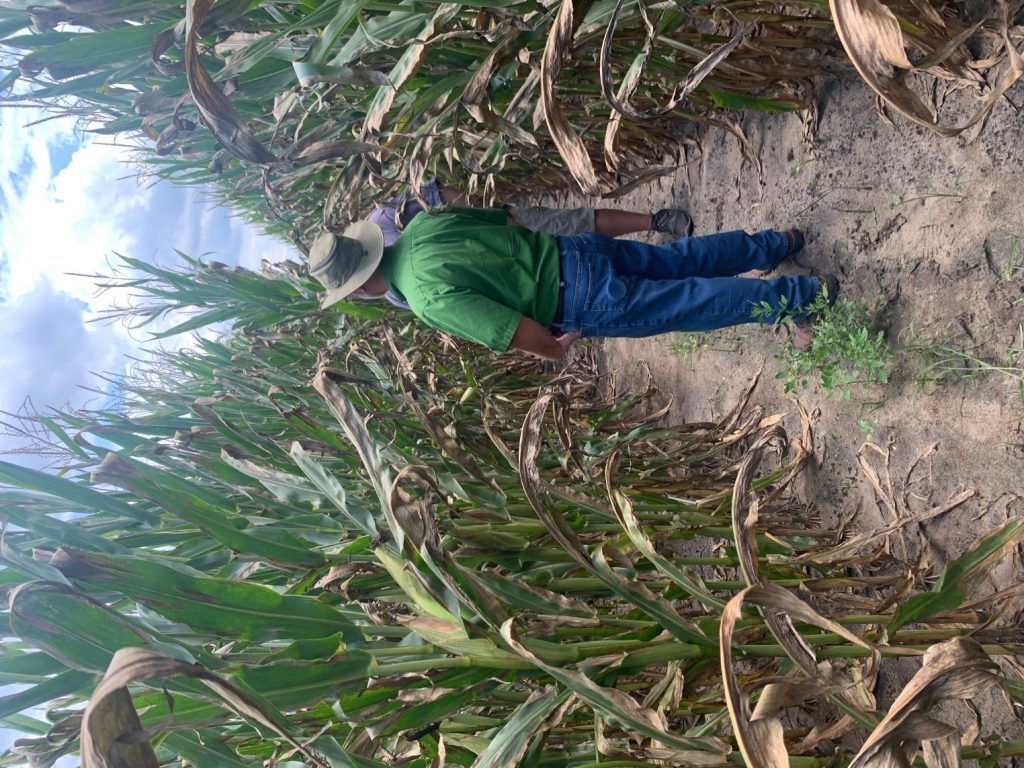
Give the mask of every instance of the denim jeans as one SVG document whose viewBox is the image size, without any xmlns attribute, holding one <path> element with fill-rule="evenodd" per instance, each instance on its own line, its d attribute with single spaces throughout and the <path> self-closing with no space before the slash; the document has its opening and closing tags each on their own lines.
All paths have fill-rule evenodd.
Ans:
<svg viewBox="0 0 1024 768">
<path fill-rule="evenodd" d="M 768 230 L 752 235 L 740 230 L 678 240 L 661 246 L 590 233 L 558 237 L 564 295 L 562 318 L 556 318 L 556 331 L 579 332 L 582 336 L 641 337 L 676 331 L 705 331 L 755 321 L 751 310 L 765 301 L 774 311 L 767 319 L 774 322 L 782 305 L 798 318 L 821 289 L 814 277 L 790 276 L 767 280 L 734 276 L 753 269 L 771 270 L 784 258 L 789 244 L 784 233 Z"/>
</svg>

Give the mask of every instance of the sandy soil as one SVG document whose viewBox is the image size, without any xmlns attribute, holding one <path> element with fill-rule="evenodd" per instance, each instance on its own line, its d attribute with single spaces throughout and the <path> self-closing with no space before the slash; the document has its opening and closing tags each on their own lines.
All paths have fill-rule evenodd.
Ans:
<svg viewBox="0 0 1024 768">
<path fill-rule="evenodd" d="M 833 272 L 842 278 L 842 298 L 878 303 L 876 315 L 890 345 L 903 350 L 914 340 L 944 338 L 994 359 L 1011 360 L 1013 346 L 1020 350 L 1024 307 L 1024 153 L 1020 118 L 1009 104 L 999 104 L 985 128 L 957 139 L 945 139 L 894 117 L 894 127 L 879 117 L 872 93 L 858 81 L 832 82 L 819 95 L 819 119 L 814 146 L 804 139 L 799 115 L 749 116 L 742 125 L 764 164 L 763 188 L 733 137 L 715 130 L 704 134 L 678 158 L 683 167 L 673 176 L 605 206 L 649 210 L 672 205 L 689 207 L 700 234 L 721 230 L 801 227 L 807 236 L 807 251 L 786 272 Z M 797 394 L 814 418 L 816 455 L 797 492 L 831 522 L 854 516 L 853 528 L 871 531 L 892 520 L 894 514 L 873 490 L 857 460 L 862 451 L 884 478 L 887 452 L 897 512 L 920 513 L 969 490 L 973 496 L 922 524 L 910 526 L 892 544 L 896 558 L 927 556 L 931 575 L 1009 517 L 1024 513 L 1024 406 L 1015 380 L 996 374 L 938 382 L 919 381 L 923 364 L 902 354 L 888 385 L 854 392 L 854 401 L 843 401 L 815 386 Z M 783 330 L 746 326 L 710 334 L 686 354 L 673 350 L 674 337 L 601 341 L 597 354 L 626 388 L 642 362 L 649 365 L 660 391 L 651 409 L 671 401 L 670 422 L 706 420 L 728 412 L 754 373 L 765 370 L 753 399 L 771 412 L 796 410 L 774 374 L 781 368 L 774 356 L 789 341 Z M 1004 701 L 984 704 L 982 733 L 1020 731 Z M 989 574 L 987 592 L 1022 579 L 1020 550 Z M 917 664 L 911 663 L 881 681 L 878 703 L 887 707 Z M 600 201 L 568 197 L 554 202 L 601 205 Z M 1019 83 L 1010 95 L 1019 102 L 1024 91 Z M 883 453 L 862 447 L 870 439 Z M 1024 350 L 1014 365 L 1024 366 Z"/>
</svg>

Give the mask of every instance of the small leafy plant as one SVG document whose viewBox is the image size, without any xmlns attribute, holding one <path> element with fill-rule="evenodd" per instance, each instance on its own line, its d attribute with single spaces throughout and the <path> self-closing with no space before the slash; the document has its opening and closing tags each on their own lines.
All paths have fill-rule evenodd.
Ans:
<svg viewBox="0 0 1024 768">
<path fill-rule="evenodd" d="M 1024 323 L 1018 325 L 1015 339 L 999 352 L 986 351 L 984 342 L 967 347 L 946 339 L 926 341 L 914 341 L 907 346 L 907 351 L 924 360 L 924 368 L 915 376 L 919 382 L 943 383 L 953 379 L 975 379 L 984 374 L 1000 374 L 1011 381 L 1022 403 L 1024 403 Z"/>
<path fill-rule="evenodd" d="M 865 303 L 840 300 L 830 307 L 823 291 L 807 310 L 807 316 L 814 318 L 813 335 L 809 345 L 804 348 L 788 346 L 777 357 L 784 367 L 775 377 L 784 381 L 784 390 L 790 392 L 808 388 L 812 379 L 816 377 L 829 395 L 838 394 L 841 399 L 850 400 L 855 387 L 887 383 L 889 375 L 889 366 L 894 356 L 881 330 L 874 330 L 870 311 Z M 776 319 L 776 312 L 769 304 L 763 303 L 753 310 L 754 317 L 763 322 Z M 780 321 L 794 323 L 797 319 L 783 306 L 777 314 Z"/>
<path fill-rule="evenodd" d="M 1019 240 L 1016 235 L 1012 235 L 1007 238 L 1009 245 L 1009 253 L 1000 270 L 1000 275 L 1004 281 L 1011 281 L 1019 274 L 1024 274 L 1024 255 L 1019 247 Z"/>
<path fill-rule="evenodd" d="M 673 335 L 670 347 L 673 354 L 684 360 L 688 359 L 705 345 L 706 341 L 705 334 L 697 332 L 681 332 Z"/>
</svg>

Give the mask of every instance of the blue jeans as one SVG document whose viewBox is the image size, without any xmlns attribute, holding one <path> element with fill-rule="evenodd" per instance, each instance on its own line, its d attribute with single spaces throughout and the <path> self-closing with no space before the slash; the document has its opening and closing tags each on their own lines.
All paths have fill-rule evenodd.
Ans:
<svg viewBox="0 0 1024 768">
<path fill-rule="evenodd" d="M 564 303 L 561 319 L 556 318 L 556 331 L 579 332 L 582 336 L 640 337 L 678 331 L 705 331 L 755 321 L 751 310 L 765 301 L 774 310 L 767 319 L 776 322 L 781 307 L 800 318 L 802 309 L 811 304 L 821 288 L 814 277 L 790 276 L 768 280 L 734 277 L 740 273 L 755 269 L 772 270 L 785 256 L 788 246 L 786 234 L 768 230 L 751 235 L 740 230 L 678 240 L 659 246 L 592 233 L 557 237 L 561 258 Z"/>
</svg>

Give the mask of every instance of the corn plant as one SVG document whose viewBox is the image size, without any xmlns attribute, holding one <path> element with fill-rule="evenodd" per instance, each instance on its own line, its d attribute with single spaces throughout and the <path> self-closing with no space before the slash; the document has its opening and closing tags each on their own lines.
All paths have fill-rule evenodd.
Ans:
<svg viewBox="0 0 1024 768">
<path fill-rule="evenodd" d="M 884 530 L 844 540 L 794 503 L 786 491 L 814 448 L 806 417 L 799 438 L 742 401 L 720 422 L 664 427 L 630 415 L 651 391 L 605 400 L 601 378 L 584 359 L 555 377 L 541 377 L 532 362 L 509 355 L 496 365 L 476 347 L 405 324 L 400 314 L 384 321 L 331 313 L 292 314 L 273 324 L 242 321 L 231 334 L 146 363 L 122 384 L 122 404 L 112 409 L 28 415 L 10 425 L 29 438 L 44 433 L 54 472 L 0 463 L 5 530 L 0 546 L 8 631 L 0 649 L 0 682 L 24 686 L 0 699 L 0 721 L 25 733 L 0 763 L 40 765 L 76 752 L 84 765 L 442 765 L 580 765 L 586 763 L 727 765 L 740 754 L 748 765 L 866 765 L 916 744 L 907 733 L 929 700 L 971 696 L 995 684 L 1019 701 L 1022 685 L 1003 676 L 989 656 L 1020 652 L 1018 632 L 995 621 L 999 596 L 969 597 L 980 576 L 1024 537 L 1024 525 L 1014 518 L 944 568 L 931 590 L 916 592 L 899 564 L 872 561 L 878 542 L 914 520 L 908 514 Z M 909 698 L 882 712 L 869 684 L 886 659 L 928 651 Z M 986 759 L 1022 754 L 1024 744 L 996 738 L 961 750 L 958 739 L 929 742 L 930 753 Z M 779 709 L 808 696 L 820 696 L 821 728 L 783 731 Z M 223 270 L 194 263 L 190 270 L 212 271 L 205 285 L 220 284 L 227 300 L 249 277 L 222 284 Z M 252 297 L 295 289 L 301 305 L 303 285 L 285 274 Z M 837 755 L 837 738 L 848 733 L 864 747 Z M 139 284 L 153 297 L 160 281 Z"/>
<path fill-rule="evenodd" d="M 738 110 L 789 111 L 810 106 L 805 96 L 812 77 L 845 69 L 831 33 L 833 21 L 855 66 L 884 99 L 919 122 L 935 126 L 926 107 L 902 81 L 911 63 L 877 47 L 897 39 L 929 58 L 917 67 L 978 88 L 988 72 L 997 81 L 978 119 L 1019 74 L 1009 32 L 1000 34 L 1005 18 L 974 27 L 956 20 L 962 9 L 953 3 L 945 16 L 910 2 L 867 14 L 857 0 L 833 1 L 830 17 L 821 3 L 811 2 L 780 8 L 774 3 L 729 2 L 651 7 L 608 0 L 550 5 L 535 2 L 422 4 L 397 0 L 245 3 L 234 0 L 196 0 L 182 5 L 139 0 L 105 1 L 0 9 L 0 43 L 16 63 L 0 83 L 3 105 L 34 105 L 79 119 L 87 130 L 135 144 L 138 174 L 193 185 L 212 185 L 216 200 L 301 246 L 322 226 L 337 227 L 366 208 L 370 199 L 431 174 L 460 181 L 481 198 L 574 185 L 591 194 L 605 193 L 671 170 L 662 159 L 675 148 L 681 124 L 718 126 L 733 132 L 754 157 L 735 116 Z M 1004 42 L 1007 50 L 986 50 L 976 62 L 963 44 L 971 36 Z"/>
</svg>

